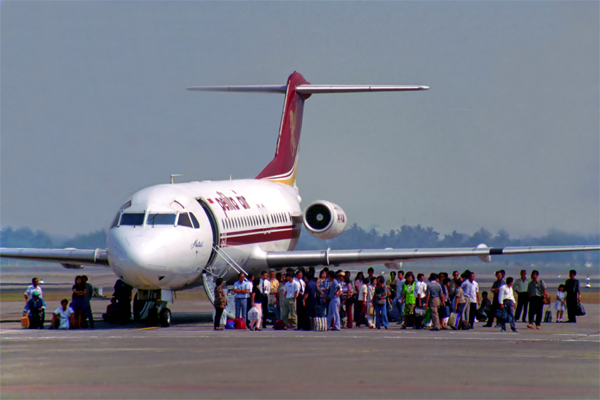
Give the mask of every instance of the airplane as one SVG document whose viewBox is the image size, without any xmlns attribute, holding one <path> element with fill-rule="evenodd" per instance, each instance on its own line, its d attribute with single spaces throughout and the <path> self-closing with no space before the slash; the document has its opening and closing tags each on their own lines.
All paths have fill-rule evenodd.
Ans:
<svg viewBox="0 0 600 400">
<path fill-rule="evenodd" d="M 600 250 L 600 245 L 488 248 L 484 243 L 472 248 L 380 249 L 294 251 L 303 225 L 311 235 L 324 240 L 338 237 L 346 227 L 347 217 L 341 206 L 325 200 L 315 201 L 302 210 L 300 193 L 296 183 L 299 154 L 299 144 L 305 101 L 312 95 L 331 93 L 348 93 L 429 90 L 428 86 L 403 86 L 315 85 L 308 83 L 300 73 L 293 72 L 284 85 L 216 86 L 188 87 L 189 91 L 240 92 L 245 93 L 260 92 L 285 94 L 284 105 L 274 159 L 253 179 L 172 183 L 151 186 L 133 193 L 119 209 L 107 232 L 107 249 L 30 249 L 0 248 L 0 257 L 59 263 L 66 268 L 80 269 L 84 266 L 109 266 L 119 278 L 138 290 L 134 304 L 134 315 L 140 319 L 151 319 L 165 327 L 171 325 L 171 312 L 167 306 L 175 291 L 203 286 L 209 299 L 213 303 L 215 281 L 219 277 L 232 284 L 241 272 L 257 275 L 261 270 L 305 266 L 337 266 L 352 264 L 382 263 L 389 268 L 399 268 L 402 262 L 460 257 L 477 257 L 486 262 L 496 255 Z M 234 291 L 227 291 L 228 305 L 225 314 L 234 316 Z"/>
</svg>

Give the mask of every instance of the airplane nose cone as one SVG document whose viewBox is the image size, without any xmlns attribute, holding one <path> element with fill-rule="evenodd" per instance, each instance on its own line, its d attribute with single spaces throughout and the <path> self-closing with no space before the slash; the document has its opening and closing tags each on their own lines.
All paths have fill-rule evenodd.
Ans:
<svg viewBox="0 0 600 400">
<path fill-rule="evenodd" d="M 165 275 L 164 273 L 166 262 L 166 253 L 163 245 L 161 241 L 155 238 L 141 234 L 128 234 L 124 232 L 111 232 L 108 236 L 107 244 L 109 249 L 109 260 L 116 274 L 122 277 L 128 282 L 139 282 L 142 286 L 155 285 L 159 282 L 159 275 Z"/>
<path fill-rule="evenodd" d="M 125 254 L 129 261 L 139 266 L 150 268 L 155 267 L 160 268 L 164 268 L 165 258 L 165 250 L 161 241 L 151 238 L 142 236 L 141 236 L 127 238 L 128 246 L 124 246 L 125 250 Z"/>
</svg>

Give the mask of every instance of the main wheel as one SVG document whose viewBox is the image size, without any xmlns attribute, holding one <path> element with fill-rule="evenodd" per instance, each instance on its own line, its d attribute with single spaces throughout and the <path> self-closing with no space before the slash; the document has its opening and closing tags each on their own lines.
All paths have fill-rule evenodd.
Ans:
<svg viewBox="0 0 600 400">
<path fill-rule="evenodd" d="M 169 327 L 171 324 L 171 311 L 167 308 L 166 308 L 162 310 L 160 314 L 160 323 L 162 327 Z"/>
</svg>

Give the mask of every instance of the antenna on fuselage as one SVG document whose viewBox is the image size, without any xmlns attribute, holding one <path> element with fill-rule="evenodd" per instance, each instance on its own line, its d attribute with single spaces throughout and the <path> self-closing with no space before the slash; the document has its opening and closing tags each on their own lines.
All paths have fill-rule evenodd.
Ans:
<svg viewBox="0 0 600 400">
<path fill-rule="evenodd" d="M 174 183 L 174 179 L 172 178 L 177 177 L 183 176 L 183 174 L 171 174 L 170 177 L 170 183 L 172 184 Z"/>
</svg>

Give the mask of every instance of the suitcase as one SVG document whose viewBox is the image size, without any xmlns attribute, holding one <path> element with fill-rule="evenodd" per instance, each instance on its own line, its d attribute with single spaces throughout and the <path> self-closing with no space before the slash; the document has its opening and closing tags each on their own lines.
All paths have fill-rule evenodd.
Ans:
<svg viewBox="0 0 600 400">
<path fill-rule="evenodd" d="M 317 331 L 326 331 L 327 329 L 327 318 L 323 317 L 313 317 L 315 318 L 311 318 L 311 324 L 312 330 Z"/>
<path fill-rule="evenodd" d="M 242 318 L 236 318 L 234 323 L 235 329 L 246 329 L 246 324 L 244 319 Z"/>
<path fill-rule="evenodd" d="M 286 329 L 285 325 L 282 320 L 276 320 L 274 323 L 273 329 L 276 330 L 284 330 Z"/>
<path fill-rule="evenodd" d="M 448 326 L 455 330 L 458 329 L 461 318 L 460 319 L 460 314 L 457 312 L 451 312 L 448 322 Z"/>
</svg>

